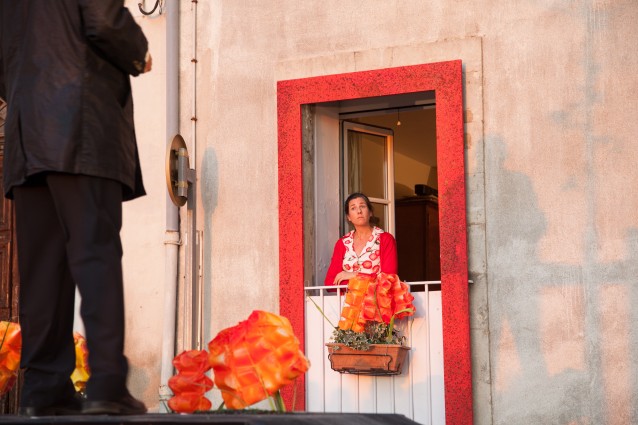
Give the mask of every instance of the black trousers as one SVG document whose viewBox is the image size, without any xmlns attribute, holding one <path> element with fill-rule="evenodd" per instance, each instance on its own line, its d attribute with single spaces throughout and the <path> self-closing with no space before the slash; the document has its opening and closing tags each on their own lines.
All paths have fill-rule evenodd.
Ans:
<svg viewBox="0 0 638 425">
<path fill-rule="evenodd" d="M 90 378 L 86 389 L 87 399 L 100 400 L 118 399 L 126 392 L 127 360 L 123 354 L 124 342 L 124 308 L 121 260 L 122 254 L 120 235 L 122 220 L 122 185 L 113 180 L 87 176 L 51 173 L 32 178 L 23 186 L 14 188 L 20 288 L 19 311 L 22 336 L 21 366 L 24 370 L 24 382 L 21 399 L 21 406 L 49 406 L 72 396 L 74 392 L 70 376 L 75 367 L 73 332 L 75 286 L 79 289 L 81 300 L 80 313 L 84 323 L 89 353 Z"/>
</svg>

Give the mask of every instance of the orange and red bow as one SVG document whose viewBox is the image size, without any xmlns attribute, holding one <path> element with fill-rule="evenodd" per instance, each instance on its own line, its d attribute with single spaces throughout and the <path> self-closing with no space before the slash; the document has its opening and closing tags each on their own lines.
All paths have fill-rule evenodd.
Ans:
<svg viewBox="0 0 638 425">
<path fill-rule="evenodd" d="M 299 348 L 299 342 L 293 332 L 290 322 L 286 318 L 272 313 L 256 310 L 244 321 L 235 326 L 223 330 L 208 344 L 210 365 L 214 371 L 215 384 L 221 390 L 225 405 L 231 409 L 242 409 L 275 394 L 282 387 L 291 383 L 294 379 L 308 370 L 309 362 Z"/>
<path fill-rule="evenodd" d="M 400 280 L 396 274 L 379 273 L 378 275 L 358 274 L 355 278 L 349 279 L 348 290 L 345 297 L 345 304 L 342 310 L 338 327 L 343 330 L 352 330 L 356 332 L 363 332 L 367 321 L 390 323 L 393 318 L 399 318 L 415 314 L 415 308 L 412 302 L 415 298 L 408 292 L 408 286 Z"/>
<path fill-rule="evenodd" d="M 173 390 L 174 395 L 168 402 L 169 407 L 175 412 L 184 413 L 192 413 L 196 411 L 203 411 L 210 410 L 211 406 L 211 402 L 203 395 L 213 387 L 213 381 L 205 374 L 210 368 L 207 351 L 191 350 L 183 352 L 174 358 L 173 363 L 174 367 L 178 370 L 178 374 L 170 378 L 168 382 L 169 387 Z"/>
<path fill-rule="evenodd" d="M 86 384 L 90 376 L 90 369 L 88 363 L 88 351 L 86 339 L 78 332 L 73 333 L 75 347 L 76 361 L 76 367 L 71 376 L 72 381 L 76 391 L 81 392 L 85 391 Z"/>
<path fill-rule="evenodd" d="M 21 347 L 21 336 L 19 324 L 2 320 L 0 323 L 0 396 L 6 394 L 13 386 L 16 380 L 20 363 Z"/>
<path fill-rule="evenodd" d="M 21 329 L 18 323 L 6 321 L 0 321 L 0 396 L 6 394 L 13 386 L 16 380 L 20 364 L 21 350 L 22 346 Z M 80 333 L 73 332 L 76 357 L 76 367 L 71 376 L 76 391 L 83 391 L 90 374 L 90 370 L 88 364 L 88 351 L 85 339 Z"/>
</svg>

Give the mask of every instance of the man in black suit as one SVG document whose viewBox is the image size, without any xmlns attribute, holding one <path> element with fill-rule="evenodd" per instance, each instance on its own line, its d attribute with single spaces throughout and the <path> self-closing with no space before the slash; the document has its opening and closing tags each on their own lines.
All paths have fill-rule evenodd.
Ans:
<svg viewBox="0 0 638 425">
<path fill-rule="evenodd" d="M 137 414 L 147 412 L 144 404 L 131 396 L 127 388 L 128 363 L 124 353 L 124 310 L 120 232 L 122 217 L 122 202 L 145 194 L 141 174 L 133 120 L 133 108 L 129 76 L 149 71 L 151 64 L 147 40 L 122 0 L 0 0 L 0 95 L 8 104 L 5 128 L 4 189 L 5 197 L 14 199 L 20 280 L 20 322 L 23 340 L 21 365 L 25 373 L 19 413 L 30 416 L 82 413 L 91 414 Z M 80 311 L 86 332 L 91 372 L 83 405 L 76 395 L 70 377 L 75 365 L 73 337 L 74 298 L 76 285 L 82 298 Z"/>
</svg>

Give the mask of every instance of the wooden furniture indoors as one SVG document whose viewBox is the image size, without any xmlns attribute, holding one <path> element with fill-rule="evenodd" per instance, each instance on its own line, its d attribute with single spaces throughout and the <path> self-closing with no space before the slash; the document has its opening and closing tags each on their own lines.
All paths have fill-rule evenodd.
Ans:
<svg viewBox="0 0 638 425">
<path fill-rule="evenodd" d="M 428 281 L 437 281 L 441 279 L 440 258 L 439 223 L 438 201 L 436 197 L 416 196 L 397 200 L 395 204 L 395 235 L 397 243 L 398 259 L 398 274 L 402 280 L 409 282 Z"/>
</svg>

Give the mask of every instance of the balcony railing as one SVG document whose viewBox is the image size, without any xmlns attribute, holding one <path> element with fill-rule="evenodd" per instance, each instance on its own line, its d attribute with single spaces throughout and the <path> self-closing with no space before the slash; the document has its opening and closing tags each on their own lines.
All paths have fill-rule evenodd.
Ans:
<svg viewBox="0 0 638 425">
<path fill-rule="evenodd" d="M 398 327 L 407 338 L 407 345 L 411 347 L 408 360 L 401 375 L 389 376 L 369 376 L 337 373 L 331 369 L 325 344 L 330 340 L 333 328 L 319 310 L 317 305 L 334 326 L 338 323 L 346 287 L 315 287 L 306 287 L 305 340 L 306 353 L 311 363 L 306 380 L 307 410 L 313 412 L 395 413 L 403 415 L 421 424 L 445 424 L 443 365 L 443 344 L 440 281 L 408 283 L 415 298 L 416 313 L 412 319 L 400 319 Z"/>
</svg>

